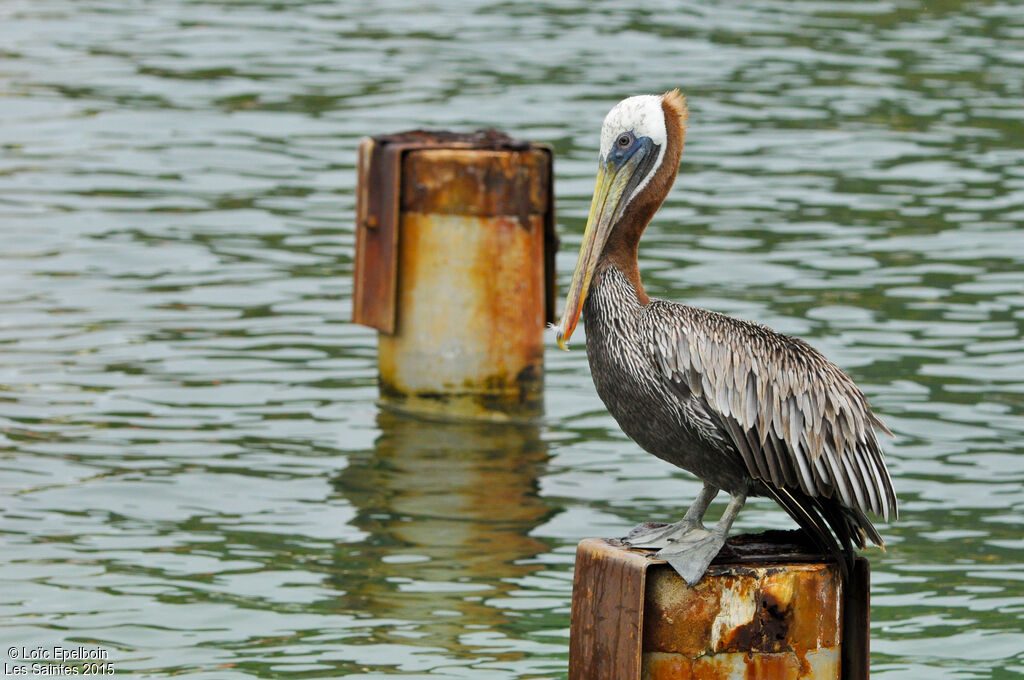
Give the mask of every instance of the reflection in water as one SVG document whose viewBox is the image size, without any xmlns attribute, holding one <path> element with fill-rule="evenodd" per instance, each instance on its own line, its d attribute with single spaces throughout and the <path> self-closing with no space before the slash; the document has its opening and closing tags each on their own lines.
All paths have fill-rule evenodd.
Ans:
<svg viewBox="0 0 1024 680">
<path fill-rule="evenodd" d="M 352 523 L 368 534 L 364 542 L 340 548 L 333 583 L 344 592 L 341 601 L 347 610 L 429 624 L 418 644 L 440 645 L 454 652 L 465 649 L 458 639 L 469 628 L 500 629 L 515 614 L 487 604 L 492 598 L 512 596 L 517 588 L 514 581 L 543 568 L 534 558 L 550 547 L 530 534 L 552 514 L 552 508 L 537 495 L 537 480 L 548 454 L 535 424 L 428 422 L 384 411 L 376 419 L 381 431 L 372 451 L 350 455 L 350 464 L 332 481 L 335 488 L 357 509 Z"/>
</svg>

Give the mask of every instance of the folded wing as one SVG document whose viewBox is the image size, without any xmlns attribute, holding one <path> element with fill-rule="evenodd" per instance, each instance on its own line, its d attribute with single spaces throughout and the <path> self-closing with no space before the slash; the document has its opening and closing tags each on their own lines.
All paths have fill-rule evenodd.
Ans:
<svg viewBox="0 0 1024 680">
<path fill-rule="evenodd" d="M 646 309 L 642 327 L 655 365 L 681 399 L 692 400 L 691 407 L 706 410 L 741 456 L 751 477 L 762 481 L 772 494 L 793 516 L 805 509 L 790 506 L 829 506 L 828 499 L 839 501 L 874 542 L 881 540 L 863 513 L 870 512 L 888 519 L 897 515 L 896 497 L 873 429 L 890 432 L 874 413 L 853 380 L 804 341 L 774 332 L 766 327 L 705 310 L 654 300 Z M 840 507 L 828 511 L 842 515 Z"/>
</svg>

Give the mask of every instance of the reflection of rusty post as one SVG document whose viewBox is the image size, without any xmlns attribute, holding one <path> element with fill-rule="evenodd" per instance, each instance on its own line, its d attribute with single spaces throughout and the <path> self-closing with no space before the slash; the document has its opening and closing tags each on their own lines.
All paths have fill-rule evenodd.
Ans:
<svg viewBox="0 0 1024 680">
<path fill-rule="evenodd" d="M 466 623 L 498 631 L 515 623 L 514 615 L 492 601 L 515 596 L 522 579 L 547 567 L 536 557 L 551 549 L 547 541 L 534 535 L 534 530 L 550 518 L 555 506 L 537 494 L 537 477 L 549 455 L 538 423 L 438 422 L 425 427 L 423 422 L 383 410 L 375 418 L 380 434 L 370 449 L 348 455 L 348 465 L 331 480 L 335 488 L 356 512 L 348 524 L 367 533 L 365 542 L 339 548 L 331 582 L 340 591 L 332 602 L 346 611 L 371 611 L 380 618 L 421 623 L 419 644 L 447 650 L 454 658 L 493 652 L 465 639 Z M 438 610 L 462 616 L 438 616 Z"/>
<path fill-rule="evenodd" d="M 540 412 L 543 363 L 542 329 L 553 317 L 554 246 L 551 153 L 547 147 L 518 143 L 496 132 L 465 135 L 414 132 L 363 141 L 360 150 L 354 304 L 354 320 L 380 330 L 378 346 L 381 395 L 387 403 L 402 409 L 433 415 L 492 418 L 529 417 Z"/>
<path fill-rule="evenodd" d="M 573 593 L 569 670 L 569 680 L 694 680 L 738 677 L 771 680 L 859 680 L 867 678 L 868 574 L 867 561 L 859 557 L 845 602 L 839 567 L 783 539 L 790 533 L 770 532 L 764 535 L 734 537 L 697 586 L 689 587 L 667 564 L 651 557 L 653 552 L 627 549 L 612 540 L 588 539 L 580 543 L 577 552 Z M 843 607 L 852 607 L 860 616 L 843 617 Z"/>
</svg>

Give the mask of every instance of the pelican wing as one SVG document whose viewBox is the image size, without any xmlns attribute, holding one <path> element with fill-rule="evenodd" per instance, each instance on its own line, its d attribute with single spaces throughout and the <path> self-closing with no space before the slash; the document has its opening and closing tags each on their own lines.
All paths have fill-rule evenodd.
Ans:
<svg viewBox="0 0 1024 680">
<path fill-rule="evenodd" d="M 873 428 L 890 432 L 872 412 L 862 392 L 848 376 L 808 344 L 758 324 L 738 320 L 714 312 L 663 301 L 652 301 L 645 310 L 642 327 L 656 366 L 681 399 L 691 400 L 691 409 L 705 411 L 740 454 L 751 477 L 764 481 L 778 501 L 778 494 L 795 494 L 813 499 L 838 499 L 848 508 L 864 513 L 871 512 L 888 519 L 897 515 L 895 494 Z"/>
</svg>

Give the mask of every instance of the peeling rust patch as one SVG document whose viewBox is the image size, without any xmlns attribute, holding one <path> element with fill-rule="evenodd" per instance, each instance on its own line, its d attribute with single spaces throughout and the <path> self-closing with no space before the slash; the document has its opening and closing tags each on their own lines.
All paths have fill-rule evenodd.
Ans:
<svg viewBox="0 0 1024 680">
<path fill-rule="evenodd" d="M 756 650 L 766 652 L 779 652 L 791 649 L 792 645 L 789 635 L 790 621 L 789 612 L 786 608 L 780 607 L 778 601 L 770 595 L 758 590 L 750 599 L 753 611 L 753 615 L 748 623 L 735 627 L 723 637 L 721 651 L 739 651 Z"/>
<path fill-rule="evenodd" d="M 651 568 L 649 572 L 644 604 L 645 619 L 644 634 L 644 649 L 678 653 L 694 658 L 707 652 L 711 647 L 712 630 L 716 614 L 720 610 L 721 590 L 717 588 L 708 588 L 705 581 L 693 588 L 680 588 L 677 575 L 668 568 Z"/>
<path fill-rule="evenodd" d="M 801 671 L 801 667 L 793 654 L 759 654 L 757 655 L 745 655 L 744 659 L 745 669 L 743 676 L 744 680 L 786 680 L 790 678 L 803 678 L 807 675 Z"/>
<path fill-rule="evenodd" d="M 457 149 L 424 149 L 409 151 L 403 164 L 401 206 L 402 211 L 435 214 L 458 214 L 494 217 L 503 216 L 514 217 L 522 228 L 531 230 L 530 215 L 542 217 L 547 209 L 547 187 L 549 180 L 548 153 L 542 150 L 492 151 Z"/>
<path fill-rule="evenodd" d="M 407 394 L 395 405 L 410 411 L 420 404 L 436 412 L 446 403 L 477 407 L 456 409 L 461 416 L 501 417 L 501 413 L 523 418 L 525 405 L 541 405 L 544 318 L 543 246 L 540 216 L 531 216 L 532 231 L 523 230 L 514 218 L 408 212 L 402 214 L 402 239 L 398 248 L 399 277 L 396 333 L 378 337 L 378 366 L 384 399 Z M 417 395 L 445 393 L 452 397 L 426 404 Z"/>
</svg>

